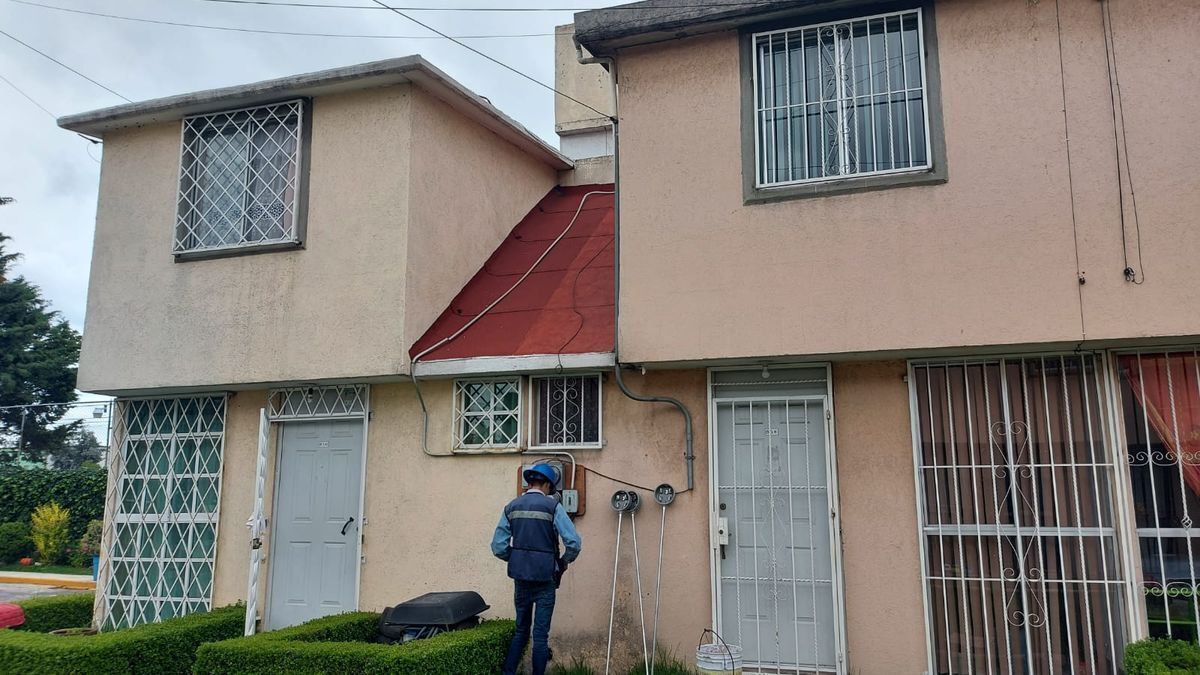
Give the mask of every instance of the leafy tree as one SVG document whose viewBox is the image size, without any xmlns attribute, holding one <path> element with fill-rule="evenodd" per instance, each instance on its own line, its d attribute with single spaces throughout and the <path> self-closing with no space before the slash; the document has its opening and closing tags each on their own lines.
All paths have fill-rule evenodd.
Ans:
<svg viewBox="0 0 1200 675">
<path fill-rule="evenodd" d="M 69 438 L 62 448 L 53 453 L 53 468 L 66 470 L 80 468 L 88 462 L 96 463 L 100 460 L 102 446 L 94 433 L 82 426 L 81 421 L 63 426 L 71 428 Z"/>
<path fill-rule="evenodd" d="M 0 428 L 10 440 L 9 446 L 19 446 L 24 459 L 41 462 L 47 454 L 62 449 L 75 429 L 72 425 L 53 426 L 69 409 L 64 405 L 49 405 L 26 409 L 7 407 L 33 404 L 66 403 L 76 400 L 75 386 L 80 337 L 55 311 L 50 310 L 39 289 L 21 276 L 11 276 L 11 266 L 20 256 L 5 249 L 4 243 L 11 238 L 0 233 Z"/>
</svg>

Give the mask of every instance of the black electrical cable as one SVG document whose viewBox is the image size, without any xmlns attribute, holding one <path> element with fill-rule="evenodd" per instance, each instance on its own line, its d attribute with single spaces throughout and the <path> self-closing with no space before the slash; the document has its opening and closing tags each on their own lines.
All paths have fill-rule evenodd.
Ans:
<svg viewBox="0 0 1200 675">
<path fill-rule="evenodd" d="M 571 295 L 572 301 L 571 310 L 578 317 L 579 321 L 575 330 L 562 344 L 557 351 L 559 359 L 558 370 L 562 369 L 561 355 L 568 345 L 579 335 L 585 323 L 585 316 L 578 310 L 577 303 L 577 289 L 579 278 L 601 254 L 612 246 L 612 242 L 610 239 L 604 246 L 597 250 L 577 272 L 572 283 L 572 288 Z"/>
<path fill-rule="evenodd" d="M 654 488 L 644 486 L 613 477 L 600 472 L 585 465 L 578 464 L 587 472 L 616 483 L 650 492 L 654 492 Z"/>
<path fill-rule="evenodd" d="M 632 6 L 548 7 L 499 6 L 491 7 L 449 7 L 406 6 L 394 8 L 406 11 L 455 12 L 578 12 L 596 10 L 613 11 L 632 10 L 645 12 L 645 8 Z M 202 1 L 235 5 L 297 7 L 305 8 L 371 10 L 383 8 L 368 5 L 355 5 L 315 2 L 306 2 L 283 0 L 199 0 Z M 739 6 L 755 6 L 761 3 L 757 0 L 748 0 L 744 2 L 718 3 L 693 3 L 683 2 L 673 5 L 658 5 L 655 9 L 675 9 L 688 10 L 698 8 L 735 8 Z"/>
<path fill-rule="evenodd" d="M 306 37 L 367 39 L 402 39 L 417 40 L 444 39 L 439 36 L 427 35 L 417 36 L 397 35 L 331 33 L 261 29 L 189 23 L 111 14 L 45 4 L 28 0 L 8 0 L 13 3 L 76 14 L 150 24 L 230 32 Z M 523 34 L 496 34 L 464 35 L 454 36 L 460 39 L 490 39 L 542 37 L 555 35 L 552 33 L 525 33 Z"/>
<path fill-rule="evenodd" d="M 1055 8 L 1059 59 L 1060 63 L 1060 76 L 1066 159 L 1068 174 L 1068 188 L 1070 199 L 1072 229 L 1077 278 L 1077 288 L 1081 329 L 1081 338 L 1086 340 L 1086 323 L 1084 307 L 1083 289 L 1085 278 L 1080 267 L 1079 245 L 1075 198 L 1073 183 L 1073 169 L 1071 159 L 1068 107 L 1065 79 L 1065 63 L 1063 54 L 1062 35 L 1062 29 L 1059 0 L 1055 0 Z"/>
<path fill-rule="evenodd" d="M 1109 0 L 1103 0 L 1102 4 L 1105 40 L 1106 44 L 1106 61 L 1111 56 L 1109 63 L 1110 85 L 1110 102 L 1113 106 L 1112 114 L 1114 129 L 1114 144 L 1116 145 L 1117 161 L 1122 248 L 1125 266 L 1123 272 L 1127 281 L 1140 285 L 1144 282 L 1144 269 L 1139 220 L 1134 183 L 1128 157 L 1128 147 L 1123 106 L 1123 98 L 1120 87 L 1114 34 Z M 1125 213 L 1121 172 L 1122 154 L 1124 158 L 1125 169 L 1124 174 L 1129 185 L 1134 218 L 1137 247 L 1138 269 L 1136 273 L 1129 264 L 1126 237 Z M 1118 143 L 1118 112 L 1120 141 Z"/>
<path fill-rule="evenodd" d="M 411 22 L 435 33 L 533 83 L 599 114 L 602 118 L 609 118 L 610 116 L 583 102 L 550 86 L 531 76 L 461 41 L 446 34 L 430 25 L 410 16 L 397 8 L 391 7 L 379 0 L 373 0 L 374 3 L 399 15 Z"/>
<path fill-rule="evenodd" d="M 52 118 L 57 119 L 57 116 L 11 81 L 2 75 L 0 75 L 0 81 L 4 82 L 31 103 L 40 109 Z"/>
<path fill-rule="evenodd" d="M 132 101 L 114 90 L 84 74 L 50 55 L 42 51 L 4 31 L 0 29 L 0 35 L 3 35 L 71 72 L 112 94 L 128 102 L 132 103 Z"/>
</svg>

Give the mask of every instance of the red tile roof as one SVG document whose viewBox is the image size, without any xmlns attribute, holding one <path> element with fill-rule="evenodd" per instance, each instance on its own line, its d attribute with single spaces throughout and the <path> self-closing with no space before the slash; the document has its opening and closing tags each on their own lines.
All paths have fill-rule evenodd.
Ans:
<svg viewBox="0 0 1200 675">
<path fill-rule="evenodd" d="M 514 291 L 458 337 L 420 358 L 420 362 L 473 357 L 612 352 L 614 344 L 614 201 L 612 193 L 589 195 L 568 233 Z M 482 310 L 512 287 L 567 227 L 587 192 L 612 192 L 612 184 L 553 188 L 515 227 L 428 330 L 410 349 L 410 357 L 418 354 L 463 327 Z"/>
</svg>

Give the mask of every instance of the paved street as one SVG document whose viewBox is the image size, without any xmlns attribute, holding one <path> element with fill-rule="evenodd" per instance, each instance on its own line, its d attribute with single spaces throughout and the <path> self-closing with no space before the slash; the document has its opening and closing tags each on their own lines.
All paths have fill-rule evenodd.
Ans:
<svg viewBox="0 0 1200 675">
<path fill-rule="evenodd" d="M 83 591 L 41 585 L 0 583 L 0 602 L 11 602 L 37 596 L 54 595 L 83 592 Z"/>
</svg>

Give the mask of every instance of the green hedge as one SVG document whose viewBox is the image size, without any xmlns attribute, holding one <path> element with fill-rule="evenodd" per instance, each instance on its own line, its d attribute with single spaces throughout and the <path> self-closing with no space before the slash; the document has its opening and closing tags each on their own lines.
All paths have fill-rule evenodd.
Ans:
<svg viewBox="0 0 1200 675">
<path fill-rule="evenodd" d="M 70 470 L 30 469 L 17 469 L 0 473 L 0 522 L 28 522 L 32 512 L 37 506 L 53 501 L 70 510 L 69 533 L 69 546 L 73 547 L 85 531 L 90 520 L 103 518 L 106 483 L 106 475 L 103 469 L 83 468 Z"/>
<path fill-rule="evenodd" d="M 94 594 L 90 592 L 38 597 L 14 603 L 22 607 L 26 622 L 15 630 L 42 633 L 67 628 L 89 627 L 91 623 L 93 612 Z"/>
<path fill-rule="evenodd" d="M 1186 641 L 1167 639 L 1146 639 L 1127 645 L 1124 660 L 1126 675 L 1192 675 L 1200 672 L 1200 647 Z"/>
<path fill-rule="evenodd" d="M 500 672 L 507 649 L 515 630 L 515 623 L 508 620 L 483 622 L 479 627 L 445 633 L 432 638 L 399 645 L 375 644 L 379 614 L 358 612 L 322 618 L 291 628 L 202 646 L 198 651 L 194 671 L 199 674 L 234 673 L 248 674 L 353 672 L 358 673 L 394 673 L 418 675 L 481 675 Z"/>
<path fill-rule="evenodd" d="M 244 607 L 232 606 L 146 625 L 89 636 L 64 636 L 18 631 L 0 631 L 0 675 L 31 675 L 72 673 L 87 674 L 115 673 L 150 674 L 182 674 L 191 672 L 197 649 L 201 644 L 234 638 L 242 634 L 244 626 Z"/>
</svg>

